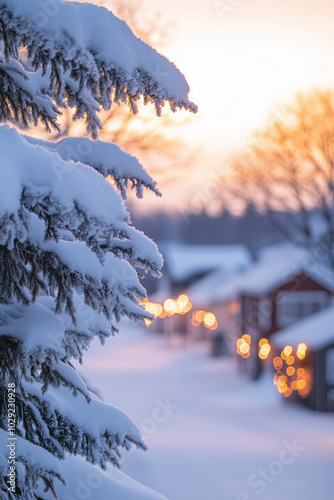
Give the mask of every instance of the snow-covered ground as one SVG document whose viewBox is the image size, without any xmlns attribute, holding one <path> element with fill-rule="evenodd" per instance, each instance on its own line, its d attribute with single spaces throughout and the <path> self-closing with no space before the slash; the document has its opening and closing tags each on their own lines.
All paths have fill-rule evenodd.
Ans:
<svg viewBox="0 0 334 500">
<path fill-rule="evenodd" d="M 118 336 L 109 340 L 103 348 L 95 343 L 87 354 L 80 370 L 91 386 L 98 391 L 105 401 L 119 407 L 128 414 L 141 429 L 149 448 L 147 453 L 134 451 L 124 455 L 123 470 L 133 478 L 157 490 L 171 500 L 251 500 L 259 498 L 266 500 L 334 500 L 334 419 L 333 414 L 320 414 L 296 406 L 283 404 L 269 375 L 258 383 L 252 383 L 239 374 L 232 359 L 212 359 L 202 344 L 173 348 L 162 338 L 147 330 L 125 324 Z"/>
</svg>

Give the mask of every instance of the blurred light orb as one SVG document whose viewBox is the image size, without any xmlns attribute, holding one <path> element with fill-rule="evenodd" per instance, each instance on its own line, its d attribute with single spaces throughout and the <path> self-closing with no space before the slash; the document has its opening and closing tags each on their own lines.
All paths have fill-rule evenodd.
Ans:
<svg viewBox="0 0 334 500">
<path fill-rule="evenodd" d="M 305 358 L 306 354 L 307 347 L 305 343 L 301 343 L 298 345 L 297 352 L 297 357 L 301 360 Z"/>
<path fill-rule="evenodd" d="M 292 347 L 290 346 L 286 346 L 283 351 L 286 357 L 290 356 L 292 352 Z"/>
<path fill-rule="evenodd" d="M 175 305 L 176 307 L 175 311 L 177 314 L 181 314 L 183 311 L 183 307 L 181 303 L 177 301 Z"/>
<path fill-rule="evenodd" d="M 182 314 L 186 314 L 188 311 L 189 313 L 192 308 L 192 306 L 191 302 L 188 301 L 183 307 L 183 311 Z"/>
<path fill-rule="evenodd" d="M 284 397 L 288 397 L 292 394 L 292 390 L 289 386 L 284 392 Z"/>
<path fill-rule="evenodd" d="M 292 366 L 288 366 L 286 370 L 286 372 L 288 376 L 292 376 L 295 372 L 295 368 Z"/>
<path fill-rule="evenodd" d="M 291 355 L 287 357 L 286 362 L 288 365 L 292 365 L 294 362 L 294 356 L 291 356 Z"/>
<path fill-rule="evenodd" d="M 260 350 L 259 351 L 259 355 L 260 359 L 264 360 L 267 359 L 271 349 L 271 347 L 269 344 L 267 339 L 264 338 L 259 341 Z"/>
<path fill-rule="evenodd" d="M 205 311 L 200 311 L 202 310 L 195 312 L 195 316 L 197 321 L 202 322 L 204 319 Z"/>
<path fill-rule="evenodd" d="M 218 328 L 218 324 L 217 319 L 213 325 L 209 327 L 211 331 L 212 330 L 213 331 L 217 329 Z"/>
<path fill-rule="evenodd" d="M 240 347 L 240 349 L 241 353 L 245 354 L 249 352 L 250 351 L 250 347 L 249 346 L 247 343 L 243 343 Z"/>
<path fill-rule="evenodd" d="M 185 307 L 189 301 L 189 299 L 187 295 L 183 294 L 179 296 L 178 301 L 182 306 L 183 307 Z"/>
<path fill-rule="evenodd" d="M 240 313 L 241 307 L 239 303 L 240 302 L 230 302 L 228 306 L 228 310 L 231 315 L 238 315 Z"/>
<path fill-rule="evenodd" d="M 245 343 L 249 344 L 251 343 L 251 339 L 250 335 L 246 334 L 241 337 L 247 342 Z"/>
<path fill-rule="evenodd" d="M 273 363 L 275 369 L 278 370 L 282 368 L 283 364 L 283 360 L 281 359 L 282 358 L 277 356 L 277 357 L 274 358 Z"/>
<path fill-rule="evenodd" d="M 176 310 L 176 305 L 175 301 L 171 299 L 167 299 L 164 303 L 164 309 L 165 309 L 167 313 L 171 314 L 175 314 Z"/>
<path fill-rule="evenodd" d="M 297 386 L 298 390 L 304 389 L 306 385 L 306 384 L 305 380 L 302 379 L 297 381 Z"/>
<path fill-rule="evenodd" d="M 204 315 L 204 322 L 205 326 L 210 327 L 214 325 L 216 321 L 216 318 L 214 314 L 209 312 Z"/>
</svg>

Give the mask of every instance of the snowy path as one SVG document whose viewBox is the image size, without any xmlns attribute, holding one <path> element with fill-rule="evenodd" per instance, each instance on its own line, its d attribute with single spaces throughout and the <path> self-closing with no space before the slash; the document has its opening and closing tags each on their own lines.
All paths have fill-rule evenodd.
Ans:
<svg viewBox="0 0 334 500">
<path fill-rule="evenodd" d="M 259 498 L 266 500 L 334 500 L 334 417 L 330 414 L 316 414 L 298 407 L 283 405 L 269 377 L 257 384 L 252 384 L 237 373 L 232 360 L 215 360 L 209 357 L 202 346 L 194 345 L 184 349 L 169 349 L 163 339 L 137 329 L 130 330 L 127 326 L 117 338 L 109 340 L 105 347 L 94 345 L 87 355 L 81 371 L 93 388 L 97 388 L 105 401 L 119 407 L 129 415 L 141 429 L 149 448 L 147 453 L 135 451 L 126 455 L 122 469 L 135 479 L 161 492 L 171 500 L 251 500 Z"/>
</svg>

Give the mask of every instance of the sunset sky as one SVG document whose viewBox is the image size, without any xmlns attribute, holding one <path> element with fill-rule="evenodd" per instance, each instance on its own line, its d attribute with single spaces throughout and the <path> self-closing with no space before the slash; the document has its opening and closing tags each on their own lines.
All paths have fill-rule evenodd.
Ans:
<svg viewBox="0 0 334 500">
<path fill-rule="evenodd" d="M 192 0 L 146 0 L 146 4 L 164 11 L 166 16 L 178 21 L 178 39 L 173 47 L 167 51 L 169 56 L 185 74 L 191 86 L 191 95 L 198 104 L 200 111 L 194 126 L 200 137 L 214 143 L 219 143 L 225 138 L 228 142 L 230 138 L 247 132 L 262 121 L 275 103 L 290 97 L 294 91 L 307 89 L 316 85 L 331 85 L 334 81 L 334 44 L 333 25 L 334 5 L 332 0 L 321 0 L 317 2 L 306 0 L 226 0 L 217 1 Z M 239 4 L 223 16 L 222 5 Z"/>
<path fill-rule="evenodd" d="M 334 4 L 333 0 L 203 0 L 143 0 L 144 9 L 162 12 L 163 18 L 177 22 L 175 43 L 163 51 L 185 75 L 191 88 L 190 98 L 200 107 L 197 116 L 191 115 L 186 125 L 175 129 L 176 136 L 186 141 L 186 148 L 196 147 L 197 151 L 186 176 L 176 185 L 161 185 L 165 197 L 153 204 L 156 208 L 181 206 L 180 199 L 185 195 L 191 198 L 201 190 L 208 177 L 225 168 L 230 154 L 238 149 L 252 131 L 263 126 L 270 113 L 279 114 L 283 104 L 290 101 L 296 92 L 309 90 L 315 87 L 334 87 L 334 35 L 333 30 Z M 178 112 L 173 119 L 176 125 L 182 116 L 190 114 Z M 112 0 L 100 2 L 112 9 Z M 174 165 L 175 178 L 179 178 Z"/>
<path fill-rule="evenodd" d="M 149 21 L 151 12 L 161 12 L 163 21 L 176 23 L 171 37 L 173 43 L 159 51 L 171 59 L 187 78 L 191 89 L 190 98 L 200 107 L 197 115 L 178 111 L 172 118 L 173 126 L 164 129 L 152 110 L 147 114 L 152 117 L 152 128 L 184 142 L 184 158 L 169 162 L 168 158 L 139 158 L 156 177 L 164 196 L 160 200 L 149 194 L 139 206 L 145 210 L 173 209 L 182 212 L 185 208 L 192 210 L 193 199 L 202 198 L 205 205 L 204 191 L 210 192 L 210 186 L 219 173 L 226 171 L 230 156 L 244 146 L 249 134 L 265 125 L 270 115 L 282 116 L 283 106 L 291 101 L 296 93 L 318 88 L 334 88 L 334 34 L 333 30 L 334 0 L 195 0 L 141 0 L 142 13 Z M 116 0 L 94 0 L 112 10 Z M 143 127 L 138 119 L 134 126 Z"/>
</svg>

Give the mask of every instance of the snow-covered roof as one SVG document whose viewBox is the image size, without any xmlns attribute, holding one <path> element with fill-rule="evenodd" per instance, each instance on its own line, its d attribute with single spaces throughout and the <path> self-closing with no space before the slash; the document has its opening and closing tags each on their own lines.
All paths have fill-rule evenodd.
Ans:
<svg viewBox="0 0 334 500">
<path fill-rule="evenodd" d="M 249 252 L 245 246 L 241 245 L 185 245 L 178 243 L 171 243 L 166 245 L 161 245 L 160 249 L 167 265 L 169 274 L 174 281 L 182 281 L 199 274 L 209 272 L 219 268 L 221 272 L 228 273 L 248 265 L 251 259 Z"/>
<path fill-rule="evenodd" d="M 239 296 L 239 284 L 244 274 L 245 269 L 251 264 L 247 266 L 241 266 L 237 268 L 234 268 L 232 272 L 227 272 L 226 269 L 219 269 L 210 273 L 210 274 L 199 280 L 188 289 L 187 293 L 191 301 L 194 306 L 200 306 L 209 305 L 215 302 L 226 302 L 234 300 Z"/>
<path fill-rule="evenodd" d="M 334 342 L 334 307 L 331 307 L 300 321 L 271 336 L 271 342 L 278 347 L 283 347 L 290 344 L 293 348 L 298 346 L 299 343 L 303 342 L 309 347 L 315 350 L 319 350 Z"/>
<path fill-rule="evenodd" d="M 259 259 L 240 280 L 240 293 L 259 295 L 268 293 L 274 290 L 290 280 L 299 274 L 303 273 L 308 275 L 315 281 L 330 291 L 334 291 L 334 277 L 332 271 L 321 263 L 317 262 L 307 250 L 290 244 L 281 244 L 265 248 L 260 254 Z"/>
<path fill-rule="evenodd" d="M 260 295 L 270 292 L 302 272 L 306 274 L 330 291 L 334 291 L 334 277 L 332 271 L 318 262 L 304 249 L 288 244 L 280 244 L 262 249 L 256 262 L 252 266 L 249 258 L 248 264 L 229 268 L 218 268 L 191 286 L 187 292 L 193 304 L 198 305 L 212 304 L 214 302 L 225 302 L 234 300 L 242 293 Z"/>
</svg>

